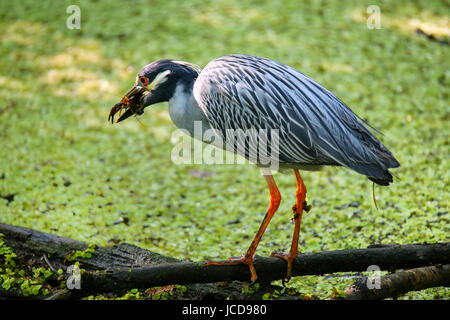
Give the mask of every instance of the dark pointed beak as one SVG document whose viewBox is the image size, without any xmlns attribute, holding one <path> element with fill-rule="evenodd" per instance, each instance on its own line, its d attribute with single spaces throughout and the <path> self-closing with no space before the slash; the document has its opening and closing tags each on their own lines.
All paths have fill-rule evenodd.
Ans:
<svg viewBox="0 0 450 320">
<path fill-rule="evenodd" d="M 135 95 L 140 94 L 147 90 L 147 88 L 140 85 L 135 85 L 125 94 L 125 98 L 126 97 L 130 99 L 134 97 Z"/>
<path fill-rule="evenodd" d="M 147 88 L 139 85 L 134 85 L 125 95 L 120 102 L 114 105 L 111 109 L 108 119 L 112 123 L 114 123 L 114 115 L 121 110 L 125 108 L 125 113 L 122 114 L 116 122 L 117 123 L 122 121 L 135 114 L 140 115 L 143 113 L 143 108 L 141 108 L 140 101 L 142 96 L 144 92 L 148 90 Z"/>
<path fill-rule="evenodd" d="M 129 108 L 129 109 L 126 110 L 125 113 L 124 113 L 117 119 L 116 123 L 118 123 L 126 119 L 134 114 L 136 114 L 132 111 L 133 110 Z"/>
</svg>

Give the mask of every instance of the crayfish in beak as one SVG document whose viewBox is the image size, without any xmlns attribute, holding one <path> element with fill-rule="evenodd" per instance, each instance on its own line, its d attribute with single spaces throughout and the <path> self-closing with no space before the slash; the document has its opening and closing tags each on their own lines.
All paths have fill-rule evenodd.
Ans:
<svg viewBox="0 0 450 320">
<path fill-rule="evenodd" d="M 140 115 L 143 113 L 143 109 L 140 106 L 140 100 L 143 95 L 142 91 L 135 90 L 134 86 L 121 100 L 120 102 L 115 104 L 111 109 L 108 119 L 112 123 L 114 123 L 114 117 L 117 112 L 119 112 L 119 117 L 116 122 L 117 123 L 124 120 L 132 115 Z M 122 110 L 126 111 L 122 114 Z"/>
</svg>

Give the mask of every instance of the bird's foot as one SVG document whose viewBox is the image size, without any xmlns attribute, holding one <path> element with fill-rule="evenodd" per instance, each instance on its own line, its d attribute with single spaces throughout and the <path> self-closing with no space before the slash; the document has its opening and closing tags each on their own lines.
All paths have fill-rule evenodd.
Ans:
<svg viewBox="0 0 450 320">
<path fill-rule="evenodd" d="M 251 274 L 251 279 L 250 279 L 252 284 L 256 281 L 257 277 L 256 271 L 253 262 L 253 256 L 251 256 L 243 255 L 239 257 L 235 257 L 233 256 L 228 258 L 228 261 L 209 261 L 205 263 L 205 266 L 221 266 L 234 265 L 243 264 L 248 266 Z"/>
<path fill-rule="evenodd" d="M 297 255 L 294 255 L 290 253 L 280 253 L 274 252 L 269 256 L 272 257 L 276 257 L 282 259 L 287 262 L 287 273 L 286 278 L 282 280 L 283 285 L 285 285 L 291 279 L 293 262 L 297 257 Z"/>
</svg>

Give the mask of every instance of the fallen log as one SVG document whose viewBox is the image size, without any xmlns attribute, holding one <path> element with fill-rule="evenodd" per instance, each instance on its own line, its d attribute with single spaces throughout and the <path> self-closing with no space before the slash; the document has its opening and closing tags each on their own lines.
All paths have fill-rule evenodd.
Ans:
<svg viewBox="0 0 450 320">
<path fill-rule="evenodd" d="M 391 297 L 398 297 L 405 293 L 412 291 L 416 291 L 439 286 L 450 286 L 450 264 L 445 265 L 440 265 L 416 268 L 387 275 L 380 277 L 379 282 L 375 288 L 372 283 L 367 283 L 373 281 L 367 277 L 360 278 L 351 286 L 345 290 L 345 298 L 349 300 L 379 300 Z"/>
<path fill-rule="evenodd" d="M 243 297 L 231 294 L 235 286 L 228 287 L 216 284 L 225 281 L 249 281 L 250 275 L 247 267 L 241 265 L 227 266 L 205 266 L 204 262 L 184 262 L 127 244 L 122 244 L 111 247 L 96 246 L 91 258 L 81 257 L 77 258 L 85 272 L 81 275 L 81 289 L 71 290 L 72 294 L 62 296 L 77 297 L 110 292 L 119 292 L 136 288 L 148 288 L 175 284 L 180 285 L 189 285 L 191 289 L 196 289 L 199 293 L 194 292 L 190 297 L 202 298 L 211 294 L 219 298 L 233 297 L 235 300 Z M 438 264 L 450 264 L 450 243 L 438 243 L 434 244 L 417 244 L 378 246 L 365 249 L 351 249 L 300 254 L 293 266 L 293 276 L 330 274 L 336 272 L 366 272 L 369 266 L 376 265 L 381 270 L 407 269 Z M 67 261 L 67 257 L 75 250 L 82 251 L 89 247 L 87 243 L 26 228 L 0 224 L 0 233 L 4 235 L 4 243 L 10 247 L 25 264 L 52 265 L 53 269 L 65 269 L 75 261 Z M 255 266 L 261 283 L 267 286 L 270 281 L 284 279 L 287 266 L 283 260 L 276 258 L 266 258 L 255 256 Z M 45 261 L 41 258 L 45 255 L 49 258 Z M 206 284 L 217 283 L 212 286 L 196 284 Z M 239 288 L 246 284 L 240 284 Z"/>
</svg>

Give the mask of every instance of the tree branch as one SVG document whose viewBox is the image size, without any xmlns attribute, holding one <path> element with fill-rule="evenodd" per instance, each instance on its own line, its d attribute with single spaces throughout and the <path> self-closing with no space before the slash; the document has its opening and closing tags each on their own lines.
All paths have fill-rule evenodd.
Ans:
<svg viewBox="0 0 450 320">
<path fill-rule="evenodd" d="M 450 264 L 442 265 L 416 268 L 387 275 L 380 278 L 379 287 L 375 288 L 367 285 L 368 279 L 367 277 L 360 278 L 351 286 L 345 290 L 346 299 L 351 300 L 378 300 L 390 297 L 396 297 L 410 291 L 416 291 L 439 286 L 450 286 Z"/>
</svg>

